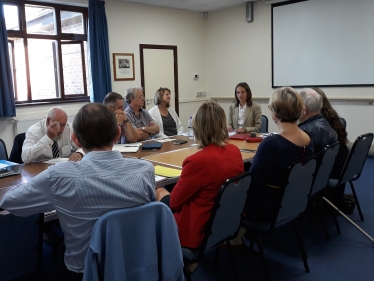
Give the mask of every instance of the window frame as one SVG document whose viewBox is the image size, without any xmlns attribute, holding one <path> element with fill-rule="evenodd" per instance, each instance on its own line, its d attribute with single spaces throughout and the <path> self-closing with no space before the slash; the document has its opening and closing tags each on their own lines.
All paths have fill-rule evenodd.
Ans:
<svg viewBox="0 0 374 281">
<path fill-rule="evenodd" d="M 90 99 L 87 86 L 87 75 L 85 58 L 84 53 L 84 42 L 86 42 L 88 47 L 88 7 L 74 6 L 42 2 L 11 0 L 4 0 L 3 5 L 13 5 L 18 7 L 19 30 L 7 30 L 8 38 L 8 42 L 12 42 L 11 38 L 23 38 L 25 57 L 27 92 L 27 101 L 15 101 L 15 106 L 33 105 L 31 104 L 65 103 L 83 101 L 89 101 Z M 57 44 L 57 53 L 59 82 L 60 86 L 56 89 L 60 93 L 60 97 L 56 98 L 42 99 L 32 99 L 30 75 L 29 55 L 27 47 L 28 45 L 28 39 L 44 39 L 55 40 Z M 82 70 L 84 89 L 84 93 L 80 94 L 66 96 L 65 93 L 63 75 L 62 55 L 61 48 L 62 44 L 81 44 Z M 51 7 L 55 9 L 56 35 L 36 34 L 27 34 L 26 27 L 26 22 L 25 5 L 31 5 Z M 83 34 L 66 33 L 62 33 L 61 28 L 61 11 L 76 12 L 81 13 L 83 17 Z M 15 99 L 17 96 L 17 90 L 15 85 Z M 16 83 L 16 77 L 13 82 Z"/>
</svg>

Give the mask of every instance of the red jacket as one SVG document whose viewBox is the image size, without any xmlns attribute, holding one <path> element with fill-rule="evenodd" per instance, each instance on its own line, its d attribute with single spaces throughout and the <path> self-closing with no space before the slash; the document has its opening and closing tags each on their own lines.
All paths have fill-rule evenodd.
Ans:
<svg viewBox="0 0 374 281">
<path fill-rule="evenodd" d="M 222 147 L 214 145 L 209 145 L 196 153 L 186 158 L 183 163 L 182 173 L 170 196 L 170 207 L 172 210 L 179 229 L 180 242 L 183 247 L 195 248 L 199 247 L 203 238 L 205 231 L 205 225 L 209 218 L 217 194 L 220 187 L 227 179 L 235 176 L 243 172 L 243 163 L 240 151 L 237 147 L 231 144 L 227 144 Z"/>
</svg>

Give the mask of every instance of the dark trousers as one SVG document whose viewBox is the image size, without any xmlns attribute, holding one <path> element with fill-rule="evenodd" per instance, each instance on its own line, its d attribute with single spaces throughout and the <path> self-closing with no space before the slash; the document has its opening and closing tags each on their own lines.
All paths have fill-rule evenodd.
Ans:
<svg viewBox="0 0 374 281">
<path fill-rule="evenodd" d="M 82 281 L 83 277 L 83 273 L 77 273 L 69 270 L 66 266 L 64 260 L 64 255 L 66 248 L 63 240 L 55 247 L 54 251 L 56 251 L 56 256 L 59 273 L 61 274 L 63 280 L 66 281 Z"/>
</svg>

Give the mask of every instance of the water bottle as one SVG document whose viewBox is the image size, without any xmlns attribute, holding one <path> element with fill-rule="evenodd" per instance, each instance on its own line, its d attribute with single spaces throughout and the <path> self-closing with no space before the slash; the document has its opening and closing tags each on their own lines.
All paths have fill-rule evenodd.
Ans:
<svg viewBox="0 0 374 281">
<path fill-rule="evenodd" d="M 194 139 L 194 135 L 192 125 L 192 117 L 191 115 L 188 121 L 188 135 L 190 139 Z"/>
</svg>

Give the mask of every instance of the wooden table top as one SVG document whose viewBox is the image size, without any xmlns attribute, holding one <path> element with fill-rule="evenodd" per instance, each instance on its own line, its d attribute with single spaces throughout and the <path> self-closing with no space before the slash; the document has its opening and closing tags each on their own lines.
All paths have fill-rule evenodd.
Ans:
<svg viewBox="0 0 374 281">
<path fill-rule="evenodd" d="M 180 169 L 185 158 L 197 152 L 198 150 L 197 146 L 190 147 L 195 141 L 185 136 L 174 136 L 169 138 L 187 140 L 187 143 L 179 145 L 175 145 L 173 142 L 163 143 L 163 147 L 161 149 L 149 151 L 143 151 L 141 150 L 136 153 L 121 153 L 125 157 L 129 157 L 142 158 L 146 160 L 151 161 L 153 165 L 159 165 L 175 167 Z M 5 177 L 0 179 L 0 198 L 10 187 L 24 183 L 26 183 L 40 173 L 48 168 L 51 164 L 39 163 L 34 162 L 23 166 L 22 174 Z M 235 145 L 240 149 L 257 150 L 258 143 L 248 143 L 242 140 L 229 140 L 229 142 Z M 241 152 L 243 160 L 243 162 L 250 161 L 256 153 L 250 152 Z"/>
</svg>

